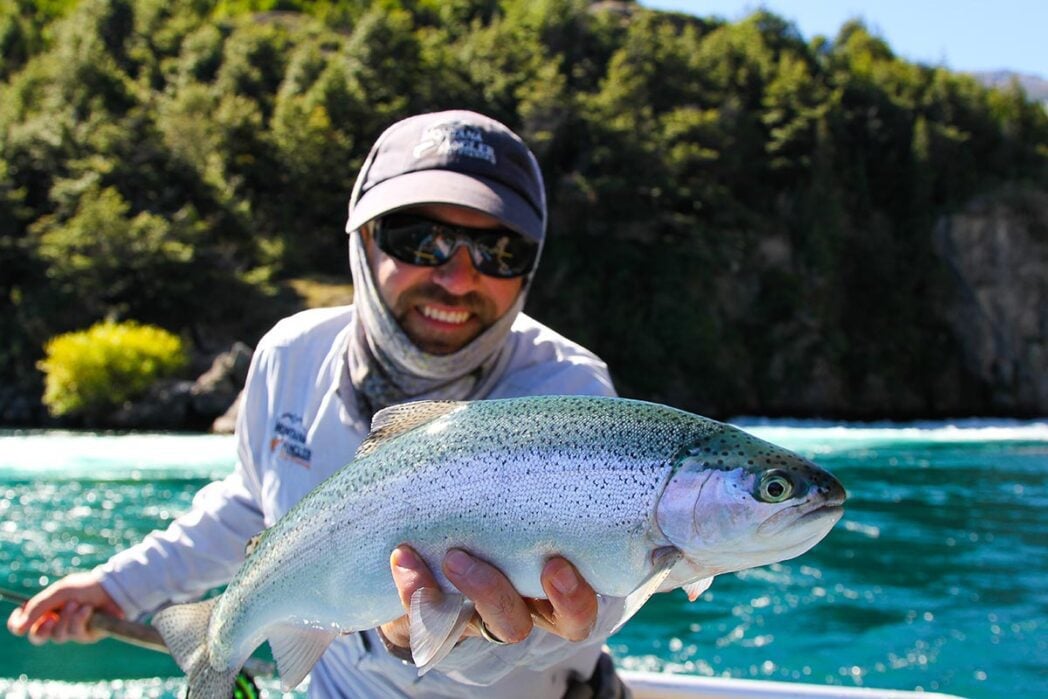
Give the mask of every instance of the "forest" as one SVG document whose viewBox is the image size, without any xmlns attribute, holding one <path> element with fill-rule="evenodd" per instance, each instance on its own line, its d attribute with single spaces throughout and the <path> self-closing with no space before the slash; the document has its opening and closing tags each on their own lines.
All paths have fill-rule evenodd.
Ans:
<svg viewBox="0 0 1048 699">
<path fill-rule="evenodd" d="M 252 345 L 274 321 L 304 305 L 292 282 L 349 283 L 344 224 L 351 185 L 372 141 L 391 122 L 411 114 L 450 108 L 474 109 L 501 120 L 519 133 L 540 159 L 550 200 L 550 236 L 526 312 L 595 351 L 608 363 L 620 393 L 723 417 L 746 414 L 862 419 L 1046 414 L 1048 390 L 1029 392 L 1030 373 L 1048 362 L 1048 320 L 1004 373 L 986 374 L 957 328 L 957 274 L 940 249 L 944 221 L 981 203 L 1015 211 L 1036 256 L 1048 246 L 1048 112 L 1016 84 L 994 90 L 944 67 L 908 63 L 859 21 L 848 22 L 835 37 L 804 38 L 790 22 L 761 10 L 738 22 L 650 10 L 623 0 L 4 0 L 0 16 L 0 424 L 41 421 L 43 412 L 7 409 L 43 392 L 38 362 L 50 337 L 106 319 L 154 324 L 179 335 L 204 359 L 239 339 Z"/>
</svg>

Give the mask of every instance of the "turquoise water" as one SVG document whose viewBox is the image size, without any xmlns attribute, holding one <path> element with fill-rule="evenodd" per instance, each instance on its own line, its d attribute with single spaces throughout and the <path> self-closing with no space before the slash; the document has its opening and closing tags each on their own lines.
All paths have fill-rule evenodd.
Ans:
<svg viewBox="0 0 1048 699">
<path fill-rule="evenodd" d="M 1048 696 L 1048 423 L 969 423 L 957 425 L 842 426 L 739 421 L 745 430 L 808 455 L 837 474 L 851 494 L 845 517 L 824 542 L 797 560 L 719 578 L 697 602 L 689 603 L 681 591 L 657 596 L 609 642 L 619 663 L 626 668 L 708 675 L 945 692 L 969 697 Z M 88 568 L 186 510 L 197 488 L 229 471 L 234 448 L 230 437 L 169 435 L 107 435 L 0 432 L 0 586 L 30 592 L 72 570 Z M 181 686 L 177 667 L 163 655 L 107 641 L 91 646 L 68 645 L 37 648 L 0 630 L 0 694 L 7 696 L 176 696 Z"/>
</svg>

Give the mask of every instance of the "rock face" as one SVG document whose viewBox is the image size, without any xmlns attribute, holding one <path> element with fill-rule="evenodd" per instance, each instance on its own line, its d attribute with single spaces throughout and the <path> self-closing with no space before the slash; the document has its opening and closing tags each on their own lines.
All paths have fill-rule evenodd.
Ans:
<svg viewBox="0 0 1048 699">
<path fill-rule="evenodd" d="M 951 304 L 944 312 L 956 339 L 966 369 L 983 387 L 985 398 L 996 412 L 1017 415 L 1048 415 L 1048 192 L 1010 192 L 974 200 L 965 210 L 940 220 L 934 232 L 935 248 L 951 272 L 954 283 Z"/>
<path fill-rule="evenodd" d="M 192 400 L 191 405 L 195 414 L 213 419 L 224 414 L 235 401 L 245 383 L 252 354 L 251 349 L 241 342 L 236 342 L 230 350 L 217 356 L 209 369 L 196 380 L 191 389 Z"/>
<path fill-rule="evenodd" d="M 192 429 L 194 424 L 189 409 L 191 398 L 192 381 L 162 380 L 155 383 L 143 398 L 124 403 L 105 421 L 105 425 L 120 429 L 137 430 L 173 430 Z"/>
<path fill-rule="evenodd" d="M 216 434 L 234 434 L 237 418 L 242 402 L 243 390 L 233 402 L 223 414 L 218 417 L 212 422 L 211 431 Z"/>
</svg>

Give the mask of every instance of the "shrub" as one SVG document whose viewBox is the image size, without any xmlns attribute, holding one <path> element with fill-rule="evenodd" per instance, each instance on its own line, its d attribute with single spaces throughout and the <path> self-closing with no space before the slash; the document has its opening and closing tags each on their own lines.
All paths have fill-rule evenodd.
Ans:
<svg viewBox="0 0 1048 699">
<path fill-rule="evenodd" d="M 52 338 L 45 346 L 45 358 L 38 363 L 38 368 L 45 373 L 45 389 L 43 401 L 53 415 L 98 414 L 144 393 L 156 379 L 176 373 L 187 364 L 187 355 L 180 338 L 158 327 L 129 322 L 104 321 L 85 330 L 67 333 Z"/>
</svg>

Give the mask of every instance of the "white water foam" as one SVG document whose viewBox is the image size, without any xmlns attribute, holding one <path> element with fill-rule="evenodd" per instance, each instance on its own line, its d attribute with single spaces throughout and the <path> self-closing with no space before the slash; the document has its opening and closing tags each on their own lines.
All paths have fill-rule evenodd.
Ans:
<svg viewBox="0 0 1048 699">
<path fill-rule="evenodd" d="M 1024 441 L 1048 443 L 1048 420 L 1019 421 L 1011 420 L 971 419 L 947 422 L 879 423 L 852 423 L 786 420 L 772 420 L 748 417 L 731 419 L 730 423 L 762 439 L 789 448 L 851 448 L 890 443 L 899 444 L 910 442 L 949 444 Z"/>
<path fill-rule="evenodd" d="M 89 477 L 94 480 L 155 478 L 167 475 L 211 477 L 221 477 L 231 472 L 236 456 L 234 437 L 226 435 L 151 433 L 119 434 L 55 431 L 0 431 L 0 474 L 8 478 L 45 478 L 52 479 Z"/>
</svg>

